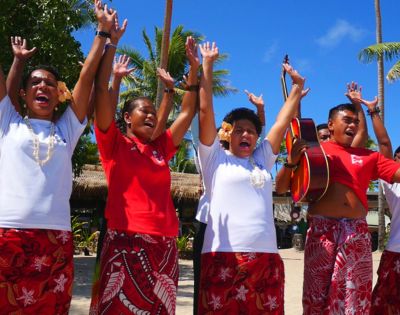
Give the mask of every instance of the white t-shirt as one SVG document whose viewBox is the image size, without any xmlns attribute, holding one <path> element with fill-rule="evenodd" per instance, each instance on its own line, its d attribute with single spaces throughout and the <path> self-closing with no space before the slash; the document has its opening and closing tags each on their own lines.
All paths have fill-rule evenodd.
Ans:
<svg viewBox="0 0 400 315">
<path fill-rule="evenodd" d="M 272 151 L 270 143 L 265 139 L 255 150 L 253 154 L 254 162 L 262 171 L 265 178 L 264 188 L 255 188 L 250 181 L 250 174 L 255 169 L 249 158 L 238 158 L 229 151 L 222 149 L 217 136 L 212 146 L 199 145 L 199 155 L 205 188 L 210 197 L 210 207 L 202 252 L 257 252 L 278 253 L 273 215 L 272 198 L 272 183 L 270 171 L 277 157 Z"/>
<path fill-rule="evenodd" d="M 52 157 L 47 163 L 41 166 L 35 161 L 33 154 L 33 138 L 24 120 L 15 110 L 8 96 L 0 100 L 0 228 L 29 228 L 67 230 L 71 230 L 69 200 L 72 190 L 72 167 L 71 158 L 78 140 L 86 125 L 86 118 L 83 124 L 79 122 L 70 106 L 55 124 L 55 140 Z M 40 144 L 39 158 L 43 161 L 47 155 L 51 122 L 46 120 L 30 119 L 34 133 L 38 136 Z"/>
<path fill-rule="evenodd" d="M 400 184 L 398 183 L 389 184 L 382 180 L 381 182 L 383 187 L 385 196 L 390 210 L 392 214 L 392 217 L 390 225 L 390 234 L 388 242 L 385 249 L 394 252 L 400 252 Z"/>
</svg>

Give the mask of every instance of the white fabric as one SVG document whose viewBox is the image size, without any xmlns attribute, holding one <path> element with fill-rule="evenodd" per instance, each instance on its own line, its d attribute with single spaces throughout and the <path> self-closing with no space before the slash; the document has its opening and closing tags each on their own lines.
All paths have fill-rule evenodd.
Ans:
<svg viewBox="0 0 400 315">
<path fill-rule="evenodd" d="M 15 110 L 11 103 L 10 99 L 6 96 L 0 103 L 0 228 L 32 228 L 66 230 L 71 230 L 69 200 L 72 190 L 72 168 L 71 157 L 78 140 L 86 125 L 86 119 L 83 123 L 79 122 L 72 109 L 68 107 L 65 112 L 55 125 L 55 140 L 52 158 L 44 165 L 39 167 L 33 156 L 33 138 L 24 120 Z M 47 154 L 51 121 L 30 119 L 31 124 L 35 134 L 39 136 L 40 146 L 40 159 L 44 160 Z"/>
<path fill-rule="evenodd" d="M 400 183 L 389 184 L 385 181 L 381 181 L 389 208 L 392 214 L 392 217 L 390 225 L 390 234 L 388 242 L 385 249 L 394 252 L 400 252 Z"/>
<path fill-rule="evenodd" d="M 272 198 L 272 183 L 270 171 L 276 159 L 268 140 L 264 140 L 258 148 L 254 151 L 253 156 L 256 165 L 261 169 L 266 181 L 263 188 L 256 188 L 251 185 L 250 175 L 254 167 L 248 158 L 238 158 L 220 146 L 218 136 L 210 147 L 199 144 L 199 156 L 206 192 L 210 197 L 210 207 L 202 252 L 255 252 L 278 253 L 273 215 Z"/>
</svg>

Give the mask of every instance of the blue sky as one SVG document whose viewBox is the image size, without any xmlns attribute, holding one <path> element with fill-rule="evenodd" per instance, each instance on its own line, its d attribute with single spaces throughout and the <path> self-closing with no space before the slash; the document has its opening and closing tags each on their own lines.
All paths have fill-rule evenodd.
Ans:
<svg viewBox="0 0 400 315">
<path fill-rule="evenodd" d="M 243 1 L 209 0 L 196 1 L 192 0 L 174 0 L 172 29 L 181 24 L 186 28 L 200 33 L 209 41 L 216 41 L 221 52 L 228 53 L 229 59 L 220 66 L 230 70 L 229 79 L 232 85 L 240 90 L 237 94 L 224 98 L 215 98 L 214 104 L 217 124 L 221 123 L 223 116 L 232 108 L 244 106 L 252 107 L 243 91 L 245 89 L 264 96 L 268 130 L 274 121 L 282 102 L 282 94 L 280 84 L 281 63 L 284 55 L 288 52 L 292 65 L 307 79 L 306 85 L 312 89 L 302 103 L 302 117 L 312 117 L 317 125 L 326 121 L 329 108 L 347 101 L 345 95 L 346 83 L 355 81 L 362 85 L 364 98 L 370 99 L 377 95 L 377 70 L 376 63 L 362 64 L 357 57 L 359 51 L 375 42 L 375 17 L 373 0 L 299 1 L 294 0 L 280 1 L 256 0 Z M 154 26 L 162 27 L 165 1 L 158 0 L 136 1 L 113 0 L 110 5 L 119 12 L 120 19 L 128 18 L 128 28 L 119 45 L 128 45 L 145 52 L 141 34 L 144 28 L 152 37 Z M 385 122 L 394 147 L 400 146 L 400 141 L 396 127 L 400 117 L 400 81 L 392 84 L 386 83 L 385 100 Z M 383 36 L 384 42 L 399 41 L 397 18 L 400 7 L 399 0 L 381 0 Z M 93 29 L 87 28 L 76 33 L 76 38 L 81 41 L 84 54 L 88 52 L 93 36 Z M 370 135 L 375 139 L 369 117 L 367 117 Z M 394 62 L 386 62 L 385 73 L 390 69 Z"/>
</svg>

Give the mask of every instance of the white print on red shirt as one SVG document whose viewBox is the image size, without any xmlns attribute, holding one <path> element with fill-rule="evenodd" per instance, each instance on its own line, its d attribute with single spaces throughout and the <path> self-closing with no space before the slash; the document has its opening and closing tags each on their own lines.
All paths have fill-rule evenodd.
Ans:
<svg viewBox="0 0 400 315">
<path fill-rule="evenodd" d="M 353 165 L 354 164 L 363 165 L 363 161 L 359 156 L 355 155 L 351 155 L 351 160 Z"/>
</svg>

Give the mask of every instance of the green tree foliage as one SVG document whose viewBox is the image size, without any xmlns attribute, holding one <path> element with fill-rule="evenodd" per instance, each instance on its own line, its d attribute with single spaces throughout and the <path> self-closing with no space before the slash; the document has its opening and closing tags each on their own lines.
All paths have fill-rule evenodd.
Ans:
<svg viewBox="0 0 400 315">
<path fill-rule="evenodd" d="M 170 170 L 176 172 L 190 173 L 194 174 L 198 172 L 197 171 L 193 158 L 191 158 L 189 153 L 191 148 L 192 143 L 184 139 L 179 147 L 178 151 L 176 153 L 170 162 Z"/>
<path fill-rule="evenodd" d="M 72 33 L 81 27 L 88 26 L 94 19 L 91 9 L 93 1 L 65 0 L 43 0 L 31 1 L 1 0 L 0 27 L 0 63 L 6 74 L 11 66 L 13 56 L 10 43 L 10 36 L 22 36 L 28 40 L 29 47 L 37 46 L 38 50 L 29 62 L 26 70 L 40 64 L 52 65 L 58 70 L 62 79 L 69 88 L 73 88 L 78 79 L 81 66 L 78 61 L 84 61 L 84 56 L 80 48 L 80 43 L 73 38 Z M 86 163 L 85 156 L 90 142 L 87 138 L 80 140 L 73 158 L 74 173 L 79 174 L 84 163 Z"/>
</svg>

